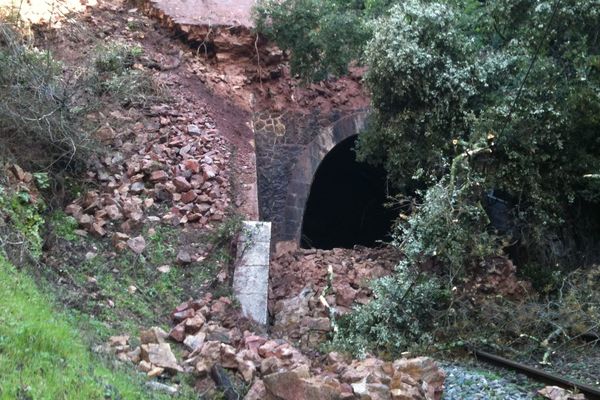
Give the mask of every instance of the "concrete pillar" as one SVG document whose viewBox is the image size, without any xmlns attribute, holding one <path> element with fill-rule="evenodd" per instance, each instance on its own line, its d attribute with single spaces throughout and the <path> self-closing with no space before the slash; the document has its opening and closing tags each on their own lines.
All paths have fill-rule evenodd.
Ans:
<svg viewBox="0 0 600 400">
<path fill-rule="evenodd" d="M 271 228 L 271 222 L 244 221 L 238 244 L 237 259 L 233 283 L 234 294 L 240 303 L 244 315 L 249 318 L 261 324 L 267 324 L 267 310 L 269 275 Z"/>
</svg>

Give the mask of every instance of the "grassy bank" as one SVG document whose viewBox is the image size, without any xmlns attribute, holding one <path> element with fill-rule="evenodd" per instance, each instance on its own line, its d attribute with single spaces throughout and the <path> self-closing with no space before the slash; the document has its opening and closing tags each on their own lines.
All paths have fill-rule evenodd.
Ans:
<svg viewBox="0 0 600 400">
<path fill-rule="evenodd" d="M 143 388 L 137 378 L 130 374 L 109 368 L 100 360 L 90 353 L 80 338 L 79 333 L 63 315 L 54 311 L 49 298 L 40 292 L 31 279 L 0 256 L 0 329 L 0 399 L 138 399 L 159 398 Z"/>
</svg>

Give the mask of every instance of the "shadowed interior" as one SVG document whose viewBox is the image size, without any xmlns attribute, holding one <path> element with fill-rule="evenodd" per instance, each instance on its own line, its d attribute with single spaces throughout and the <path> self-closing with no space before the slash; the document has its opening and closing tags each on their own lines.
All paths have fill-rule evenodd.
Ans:
<svg viewBox="0 0 600 400">
<path fill-rule="evenodd" d="M 353 136 L 340 143 L 329 152 L 320 164 L 314 177 L 305 210 L 302 228 L 301 247 L 308 248 L 330 249 L 336 247 L 351 248 L 355 245 L 373 246 L 380 240 L 389 240 L 389 233 L 396 215 L 395 211 L 384 206 L 388 194 L 384 169 L 356 161 L 354 148 L 357 136 Z"/>
</svg>

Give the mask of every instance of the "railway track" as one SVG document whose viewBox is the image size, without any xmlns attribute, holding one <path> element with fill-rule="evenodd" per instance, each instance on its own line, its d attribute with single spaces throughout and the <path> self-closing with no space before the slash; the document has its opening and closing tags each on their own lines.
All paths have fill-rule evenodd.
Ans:
<svg viewBox="0 0 600 400">
<path fill-rule="evenodd" d="M 600 400 L 600 389 L 589 385 L 578 382 L 526 365 L 477 349 L 469 348 L 469 350 L 478 360 L 493 364 L 499 367 L 511 370 L 525 375 L 532 379 L 551 385 L 559 386 L 571 390 L 576 390 L 585 395 L 588 400 Z M 600 371 L 597 372 L 600 376 Z"/>
</svg>

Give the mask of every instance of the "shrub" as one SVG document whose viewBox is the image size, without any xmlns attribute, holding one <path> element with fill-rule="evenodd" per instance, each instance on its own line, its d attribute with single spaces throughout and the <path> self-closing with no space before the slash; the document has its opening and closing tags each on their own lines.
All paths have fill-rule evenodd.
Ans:
<svg viewBox="0 0 600 400">
<path fill-rule="evenodd" d="M 77 101 L 77 86 L 63 77 L 61 64 L 55 61 L 49 53 L 38 50 L 23 40 L 11 25 L 0 21 L 0 99 L 0 138 L 1 142 L 0 155 L 18 161 L 24 168 L 35 170 L 61 171 L 67 169 L 77 169 L 83 166 L 95 147 L 89 136 L 82 127 L 83 105 Z"/>
<path fill-rule="evenodd" d="M 123 106 L 143 106 L 154 99 L 160 92 L 157 84 L 147 73 L 134 68 L 143 54 L 143 49 L 137 46 L 131 46 L 119 43 L 114 43 L 106 46 L 99 46 L 96 52 L 96 56 L 93 62 L 93 73 L 90 78 L 90 83 L 98 96 L 107 96 L 117 101 Z"/>
<path fill-rule="evenodd" d="M 254 10 L 256 29 L 260 32 L 276 42 L 280 47 L 292 50 L 291 66 L 292 72 L 300 75 L 306 79 L 322 79 L 327 78 L 329 74 L 339 75 L 346 72 L 349 63 L 360 55 L 362 47 L 369 35 L 368 30 L 359 7 L 353 2 L 323 1 L 316 0 L 260 0 Z"/>
<path fill-rule="evenodd" d="M 439 323 L 438 317 L 440 311 L 446 309 L 449 299 L 449 293 L 445 285 L 435 275 L 420 273 L 407 262 L 402 262 L 397 266 L 394 275 L 375 280 L 372 287 L 374 299 L 366 305 L 359 306 L 350 314 L 341 318 L 339 322 L 339 334 L 334 338 L 333 345 L 363 358 L 368 352 L 385 352 L 394 355 L 415 347 L 429 344 L 433 339 L 432 330 L 436 329 Z"/>
</svg>

